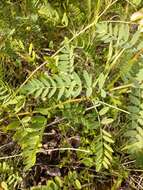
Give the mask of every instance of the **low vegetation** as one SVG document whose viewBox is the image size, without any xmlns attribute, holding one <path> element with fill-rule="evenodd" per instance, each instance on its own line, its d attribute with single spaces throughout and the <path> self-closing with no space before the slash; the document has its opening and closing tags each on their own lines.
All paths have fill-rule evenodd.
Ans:
<svg viewBox="0 0 143 190">
<path fill-rule="evenodd" d="M 63 190 L 100 190 L 120 190 L 143 189 L 143 64 L 143 2 L 139 0 L 66 0 L 0 0 L 0 7 L 0 129 L 0 190 Z"/>
</svg>

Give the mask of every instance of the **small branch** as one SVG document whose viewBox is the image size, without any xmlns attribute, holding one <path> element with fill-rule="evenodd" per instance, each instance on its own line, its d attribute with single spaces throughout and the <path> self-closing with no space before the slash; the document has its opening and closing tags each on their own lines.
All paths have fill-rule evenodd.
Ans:
<svg viewBox="0 0 143 190">
<path fill-rule="evenodd" d="M 131 160 L 133 161 L 129 161 L 122 164 L 123 166 L 128 165 L 136 162 L 134 161 L 136 160 Z"/>
<path fill-rule="evenodd" d="M 131 181 L 133 182 L 137 185 L 138 185 L 140 189 L 143 189 L 143 186 L 138 183 L 138 181 L 137 181 L 132 177 L 130 177 Z M 134 187 L 137 189 L 139 188 Z"/>
<path fill-rule="evenodd" d="M 66 118 L 63 118 L 56 120 L 48 124 L 47 123 L 47 127 L 49 127 L 53 125 L 57 124 L 64 120 Z"/>
<path fill-rule="evenodd" d="M 100 101 L 98 102 L 100 103 L 107 106 L 117 110 L 123 112 L 127 114 L 129 114 L 131 113 L 127 111 L 117 107 L 104 102 Z"/>
<path fill-rule="evenodd" d="M 67 151 L 65 150 L 77 151 L 87 153 L 92 153 L 88 150 L 81 149 L 71 148 L 55 148 L 51 149 L 46 149 L 48 150 L 42 149 L 41 152 L 47 152 L 60 151 Z"/>
<path fill-rule="evenodd" d="M 9 158 L 21 157 L 23 155 L 21 154 L 17 154 L 19 155 L 14 155 L 10 156 L 0 157 L 0 160 L 11 159 Z"/>
<path fill-rule="evenodd" d="M 0 145 L 0 150 L 6 149 L 14 145 L 16 143 L 12 142 L 8 142 L 10 143 L 5 144 L 1 146 Z"/>
<path fill-rule="evenodd" d="M 113 105 L 111 105 L 107 103 L 102 101 L 98 101 L 99 104 L 105 105 L 109 107 L 117 110 L 127 114 L 129 114 L 131 113 L 125 110 L 120 108 Z M 97 107 L 97 103 L 96 105 L 94 105 L 86 109 L 86 111 L 88 111 Z"/>
<path fill-rule="evenodd" d="M 128 88 L 133 87 L 135 86 L 131 83 L 131 84 L 124 85 L 116 87 L 113 88 L 108 91 L 114 91 Z"/>
<path fill-rule="evenodd" d="M 133 25 L 136 24 L 138 24 L 130 21 L 116 20 L 104 20 L 99 23 L 118 23 L 129 24 Z"/>
</svg>

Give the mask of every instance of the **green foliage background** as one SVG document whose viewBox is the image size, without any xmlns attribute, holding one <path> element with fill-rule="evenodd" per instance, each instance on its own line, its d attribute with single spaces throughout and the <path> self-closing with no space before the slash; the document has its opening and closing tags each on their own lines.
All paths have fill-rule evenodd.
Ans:
<svg viewBox="0 0 143 190">
<path fill-rule="evenodd" d="M 110 189 L 114 190 L 122 188 L 131 189 L 142 189 L 143 185 L 142 179 L 143 159 L 143 83 L 143 68 L 142 64 L 143 54 L 143 23 L 142 2 L 138 0 L 128 0 L 124 1 L 114 0 L 85 0 L 81 1 L 73 0 L 14 0 L 1 0 L 0 5 L 0 108 L 0 118 L 1 132 L 12 137 L 11 141 L 16 143 L 15 152 L 8 153 L 2 152 L 0 158 L 1 162 L 0 169 L 1 173 L 0 180 L 2 189 L 47 189 L 52 190 L 65 189 Z M 60 174 L 46 175 L 44 182 L 36 181 L 36 174 L 31 174 L 46 154 L 47 159 L 44 165 L 59 168 Z M 131 14 L 138 11 L 141 16 L 133 21 L 130 21 Z M 53 144 L 51 139 L 44 137 L 52 131 L 55 135 L 53 140 L 58 142 Z M 57 160 L 52 156 L 52 152 L 56 152 Z M 28 176 L 33 175 L 32 182 L 28 178 Z M 134 175 L 138 176 L 137 180 Z M 3 143 L 0 149 L 3 148 Z"/>
</svg>

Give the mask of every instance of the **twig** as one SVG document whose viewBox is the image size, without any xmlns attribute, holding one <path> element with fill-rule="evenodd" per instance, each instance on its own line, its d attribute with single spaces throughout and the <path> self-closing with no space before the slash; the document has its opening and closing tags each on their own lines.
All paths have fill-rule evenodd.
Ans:
<svg viewBox="0 0 143 190">
<path fill-rule="evenodd" d="M 136 6 L 131 2 L 128 0 L 124 0 L 128 3 L 136 10 Z"/>
<path fill-rule="evenodd" d="M 21 157 L 23 155 L 21 154 L 17 154 L 19 155 L 14 155 L 2 157 L 0 157 L 0 160 L 11 159 L 9 158 Z"/>
<path fill-rule="evenodd" d="M 101 104 L 105 105 L 109 107 L 117 110 L 127 114 L 129 114 L 131 113 L 127 111 L 118 107 L 111 105 L 102 101 L 98 101 L 99 104 Z M 86 111 L 88 111 L 97 107 L 97 105 L 93 105 L 95 106 L 92 106 L 86 109 Z"/>
<path fill-rule="evenodd" d="M 122 164 L 123 166 L 128 165 L 136 162 L 134 161 L 136 160 L 131 160 L 133 161 L 129 161 Z"/>
<path fill-rule="evenodd" d="M 100 22 L 103 23 L 101 22 L 106 23 L 118 23 L 129 24 L 134 25 L 135 24 L 139 24 L 137 23 L 136 23 L 129 21 L 115 20 L 104 20 Z"/>
<path fill-rule="evenodd" d="M 48 124 L 47 123 L 47 127 L 49 127 L 56 124 L 61 122 L 61 121 L 65 120 L 65 118 L 61 118 L 61 119 L 56 120 Z"/>
<path fill-rule="evenodd" d="M 48 152 L 59 151 L 63 151 L 67 150 L 76 151 L 87 153 L 92 153 L 88 150 L 81 149 L 73 148 L 55 148 L 51 149 L 45 149 L 47 150 L 43 149 L 42 148 L 41 152 Z"/>
<path fill-rule="evenodd" d="M 138 183 L 139 188 L 140 188 L 143 178 L 143 177 L 141 177 Z"/>
<path fill-rule="evenodd" d="M 142 190 L 143 188 L 143 186 L 138 183 L 133 177 L 130 177 L 130 178 L 134 183 L 135 181 L 135 185 L 136 183 Z"/>
<path fill-rule="evenodd" d="M 136 172 L 140 172 L 143 173 L 143 170 L 141 169 L 137 169 L 125 168 L 125 170 L 130 171 Z"/>
<path fill-rule="evenodd" d="M 5 144 L 0 147 L 0 150 L 3 149 L 7 148 L 15 144 L 14 142 L 10 142 L 6 144 Z"/>
<path fill-rule="evenodd" d="M 100 103 L 107 106 L 117 110 L 123 112 L 127 114 L 129 114 L 131 113 L 127 111 L 117 107 L 104 102 L 100 101 L 98 102 Z"/>
<path fill-rule="evenodd" d="M 131 83 L 131 84 L 124 85 L 112 88 L 113 89 L 109 89 L 109 91 L 114 91 L 128 88 L 133 87 L 135 86 Z"/>
</svg>

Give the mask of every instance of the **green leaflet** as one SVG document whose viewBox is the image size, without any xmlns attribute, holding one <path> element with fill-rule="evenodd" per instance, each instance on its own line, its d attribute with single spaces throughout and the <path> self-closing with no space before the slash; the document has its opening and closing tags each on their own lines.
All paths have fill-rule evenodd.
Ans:
<svg viewBox="0 0 143 190">
<path fill-rule="evenodd" d="M 22 155 L 24 159 L 25 169 L 27 170 L 33 166 L 35 164 L 36 160 L 36 154 L 39 152 L 41 144 L 42 137 L 46 124 L 47 121 L 45 117 L 43 116 L 36 116 L 32 117 L 24 117 L 21 121 L 21 122 L 17 120 L 12 122 L 6 127 L 6 131 L 12 130 L 16 132 L 15 133 L 13 137 L 16 142 L 21 146 L 22 150 Z"/>
<path fill-rule="evenodd" d="M 102 119 L 101 124 L 106 125 L 110 124 L 115 120 L 111 118 L 106 118 L 106 117 Z"/>
<path fill-rule="evenodd" d="M 115 25 L 115 26 L 111 23 L 102 22 L 97 24 L 97 30 L 96 30 L 98 38 L 105 42 L 106 43 L 110 43 L 112 42 L 114 47 L 118 48 L 120 48 L 118 47 L 127 49 L 133 47 L 138 41 L 140 37 L 141 33 L 139 30 L 138 30 L 131 36 L 129 27 L 128 24 L 122 24 L 120 23 Z M 129 41 L 130 35 L 131 37 L 131 41 L 130 39 Z"/>
<path fill-rule="evenodd" d="M 34 78 L 25 85 L 22 90 L 23 93 L 28 95 L 29 94 L 34 96 L 36 100 L 38 98 L 44 99 L 47 98 L 51 98 L 54 96 L 58 97 L 57 98 L 57 100 L 59 100 L 64 97 L 66 98 L 73 97 L 77 97 L 82 92 L 83 88 L 83 86 L 80 78 L 78 74 L 74 72 L 73 74 L 69 75 L 65 74 L 53 75 L 54 76 L 43 75 L 38 78 Z M 84 77 L 86 77 L 86 86 L 84 86 L 86 92 L 86 96 L 88 96 L 88 97 L 92 95 L 92 76 L 86 72 L 86 75 L 84 72 Z"/>
<path fill-rule="evenodd" d="M 13 94 L 13 93 L 9 86 L 7 85 L 9 84 L 4 83 L 1 79 L 0 84 L 0 101 L 4 104 L 6 104 L 11 98 Z"/>
<path fill-rule="evenodd" d="M 111 147 L 111 144 L 115 142 L 113 140 L 111 134 L 106 131 L 102 129 L 101 128 L 101 132 L 96 141 L 96 148 L 95 146 L 96 154 L 96 170 L 99 171 L 100 171 L 102 167 L 106 168 L 107 170 L 111 164 L 112 158 L 113 160 L 112 156 L 113 150 Z"/>
</svg>

